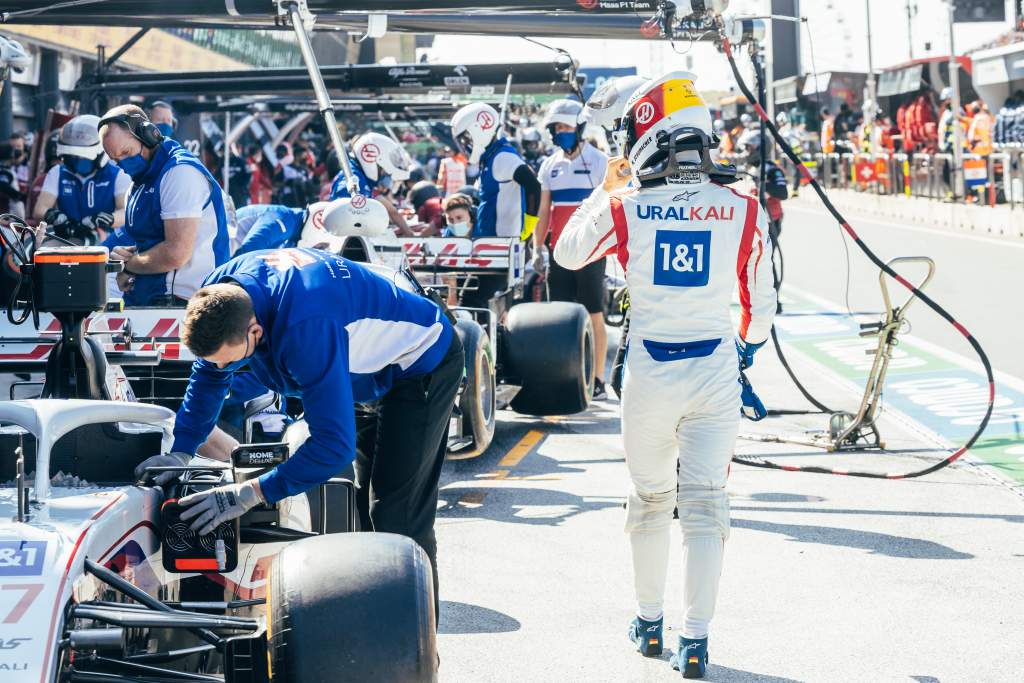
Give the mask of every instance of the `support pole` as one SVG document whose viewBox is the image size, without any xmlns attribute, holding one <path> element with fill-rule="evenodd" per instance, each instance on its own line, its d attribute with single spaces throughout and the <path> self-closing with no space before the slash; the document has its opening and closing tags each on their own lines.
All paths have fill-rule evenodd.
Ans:
<svg viewBox="0 0 1024 683">
<path fill-rule="evenodd" d="M 867 28 L 867 45 L 868 67 L 867 83 L 868 97 L 870 101 L 870 108 L 865 114 L 871 118 L 865 122 L 865 129 L 869 131 L 869 147 L 872 157 L 877 153 L 874 130 L 878 108 L 876 82 L 873 66 L 872 31 L 871 21 L 870 0 L 865 0 Z"/>
<path fill-rule="evenodd" d="M 758 103 L 763 109 L 765 105 L 767 86 L 765 76 L 764 64 L 762 60 L 763 48 L 760 42 L 754 41 L 751 45 L 751 59 L 755 74 Z M 761 161 L 758 172 L 758 199 L 762 207 L 767 211 L 766 180 L 766 169 L 768 145 L 767 140 L 768 131 L 765 122 L 761 122 L 761 133 L 759 137 L 759 152 Z"/>
<path fill-rule="evenodd" d="M 351 162 L 348 151 L 339 131 L 334 109 L 304 24 L 304 19 L 299 2 L 281 2 L 280 7 L 286 10 L 292 26 L 315 93 L 320 113 L 336 153 L 349 190 L 353 197 L 360 194 L 358 182 L 351 169 Z"/>
<path fill-rule="evenodd" d="M 956 56 L 954 36 L 954 20 L 955 4 L 954 0 L 949 0 L 947 5 L 949 28 L 949 70 L 950 85 L 952 89 L 952 99 L 951 106 L 953 126 L 953 141 L 951 177 L 953 186 L 952 190 L 954 200 L 964 197 L 963 174 L 963 137 L 960 123 L 961 97 L 959 82 L 959 66 Z"/>
<path fill-rule="evenodd" d="M 109 69 L 129 50 L 150 31 L 150 27 L 145 27 L 140 29 L 134 34 L 103 63 L 103 70 L 105 71 Z"/>
<path fill-rule="evenodd" d="M 226 195 L 230 196 L 229 184 L 230 180 L 230 165 L 231 153 L 229 137 L 231 126 L 231 112 L 225 112 L 225 122 L 223 138 L 223 144 L 224 148 L 222 172 L 223 181 L 223 190 Z"/>
</svg>

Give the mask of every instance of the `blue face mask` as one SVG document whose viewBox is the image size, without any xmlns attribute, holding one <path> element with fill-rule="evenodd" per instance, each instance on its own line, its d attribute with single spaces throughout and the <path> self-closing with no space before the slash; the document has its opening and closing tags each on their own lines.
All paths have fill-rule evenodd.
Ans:
<svg viewBox="0 0 1024 683">
<path fill-rule="evenodd" d="M 573 132 L 559 132 L 554 134 L 553 139 L 555 144 L 560 148 L 566 152 L 571 152 L 577 145 L 577 134 L 574 130 Z"/>
<path fill-rule="evenodd" d="M 172 138 L 174 131 L 172 124 L 166 123 L 159 123 L 155 124 L 157 128 L 162 134 L 166 138 Z"/>
<path fill-rule="evenodd" d="M 95 161 L 79 157 L 65 157 L 65 164 L 70 171 L 80 176 L 86 176 L 92 173 Z"/>
<path fill-rule="evenodd" d="M 121 159 L 116 162 L 118 166 L 133 178 L 142 175 L 147 169 L 149 165 L 149 161 L 144 158 L 141 153 Z"/>
<path fill-rule="evenodd" d="M 241 359 L 231 362 L 222 367 L 218 368 L 219 371 L 225 373 L 232 373 L 241 369 L 247 365 L 250 359 L 250 348 L 249 339 L 251 328 L 246 332 L 246 346 L 244 354 Z"/>
</svg>

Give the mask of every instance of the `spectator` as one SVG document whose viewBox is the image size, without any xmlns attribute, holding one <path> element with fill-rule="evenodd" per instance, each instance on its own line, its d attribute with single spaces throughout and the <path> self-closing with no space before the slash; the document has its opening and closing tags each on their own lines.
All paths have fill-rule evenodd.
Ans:
<svg viewBox="0 0 1024 683">
<path fill-rule="evenodd" d="M 972 153 L 982 156 L 987 156 L 993 152 L 992 132 L 994 120 L 985 103 L 980 99 L 974 103 L 976 112 L 971 122 L 967 135 L 969 149 Z"/>
<path fill-rule="evenodd" d="M 174 114 L 172 106 L 165 101 L 157 100 L 150 107 L 149 113 L 150 119 L 163 135 L 167 139 L 173 139 L 177 124 L 177 120 Z"/>
<path fill-rule="evenodd" d="M 24 208 L 25 193 L 21 190 L 17 175 L 16 164 L 17 155 L 14 148 L 9 143 L 0 145 L 0 213 L 11 213 L 23 217 L 25 213 Z"/>
<path fill-rule="evenodd" d="M 27 196 L 29 188 L 29 155 L 27 139 L 25 135 L 16 131 L 10 136 L 9 140 L 12 150 L 11 167 L 17 179 L 19 185 L 19 189 L 22 194 Z"/>
<path fill-rule="evenodd" d="M 447 196 L 443 203 L 444 218 L 446 223 L 443 233 L 443 237 L 471 237 L 475 221 L 476 207 L 471 196 L 459 193 Z"/>
<path fill-rule="evenodd" d="M 438 164 L 437 184 L 445 196 L 455 193 L 466 184 L 466 167 L 455 158 L 455 154 L 451 147 L 446 146 L 444 150 L 445 157 Z"/>
<path fill-rule="evenodd" d="M 281 143 L 275 150 L 277 161 L 274 168 L 273 179 L 273 203 L 291 207 L 305 206 L 307 176 L 304 168 L 298 164 L 290 143 Z"/>
<path fill-rule="evenodd" d="M 261 146 L 253 144 L 249 147 L 246 162 L 250 177 L 249 184 L 249 204 L 269 204 L 271 200 L 273 187 L 272 180 L 273 169 L 265 158 Z"/>
</svg>

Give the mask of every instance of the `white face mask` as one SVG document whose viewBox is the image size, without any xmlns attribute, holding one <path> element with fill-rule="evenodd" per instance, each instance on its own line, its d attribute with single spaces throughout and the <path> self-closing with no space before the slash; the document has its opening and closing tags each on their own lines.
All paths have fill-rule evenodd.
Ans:
<svg viewBox="0 0 1024 683">
<path fill-rule="evenodd" d="M 471 231 L 471 227 L 469 223 L 465 222 L 461 222 L 457 223 L 453 223 L 449 224 L 449 228 L 452 234 L 457 237 L 465 237 L 469 235 Z"/>
</svg>

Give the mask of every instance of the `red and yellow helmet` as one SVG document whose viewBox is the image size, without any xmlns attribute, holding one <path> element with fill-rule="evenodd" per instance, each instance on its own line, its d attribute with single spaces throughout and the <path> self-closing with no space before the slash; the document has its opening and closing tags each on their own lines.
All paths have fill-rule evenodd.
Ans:
<svg viewBox="0 0 1024 683">
<path fill-rule="evenodd" d="M 693 131 L 696 138 L 699 131 L 709 143 L 714 137 L 710 112 L 694 84 L 696 75 L 685 71 L 674 71 L 637 90 L 627 102 L 623 123 L 626 135 L 625 154 L 635 177 L 649 175 L 653 166 L 659 166 L 667 160 L 668 141 L 678 134 L 688 129 Z"/>
</svg>

